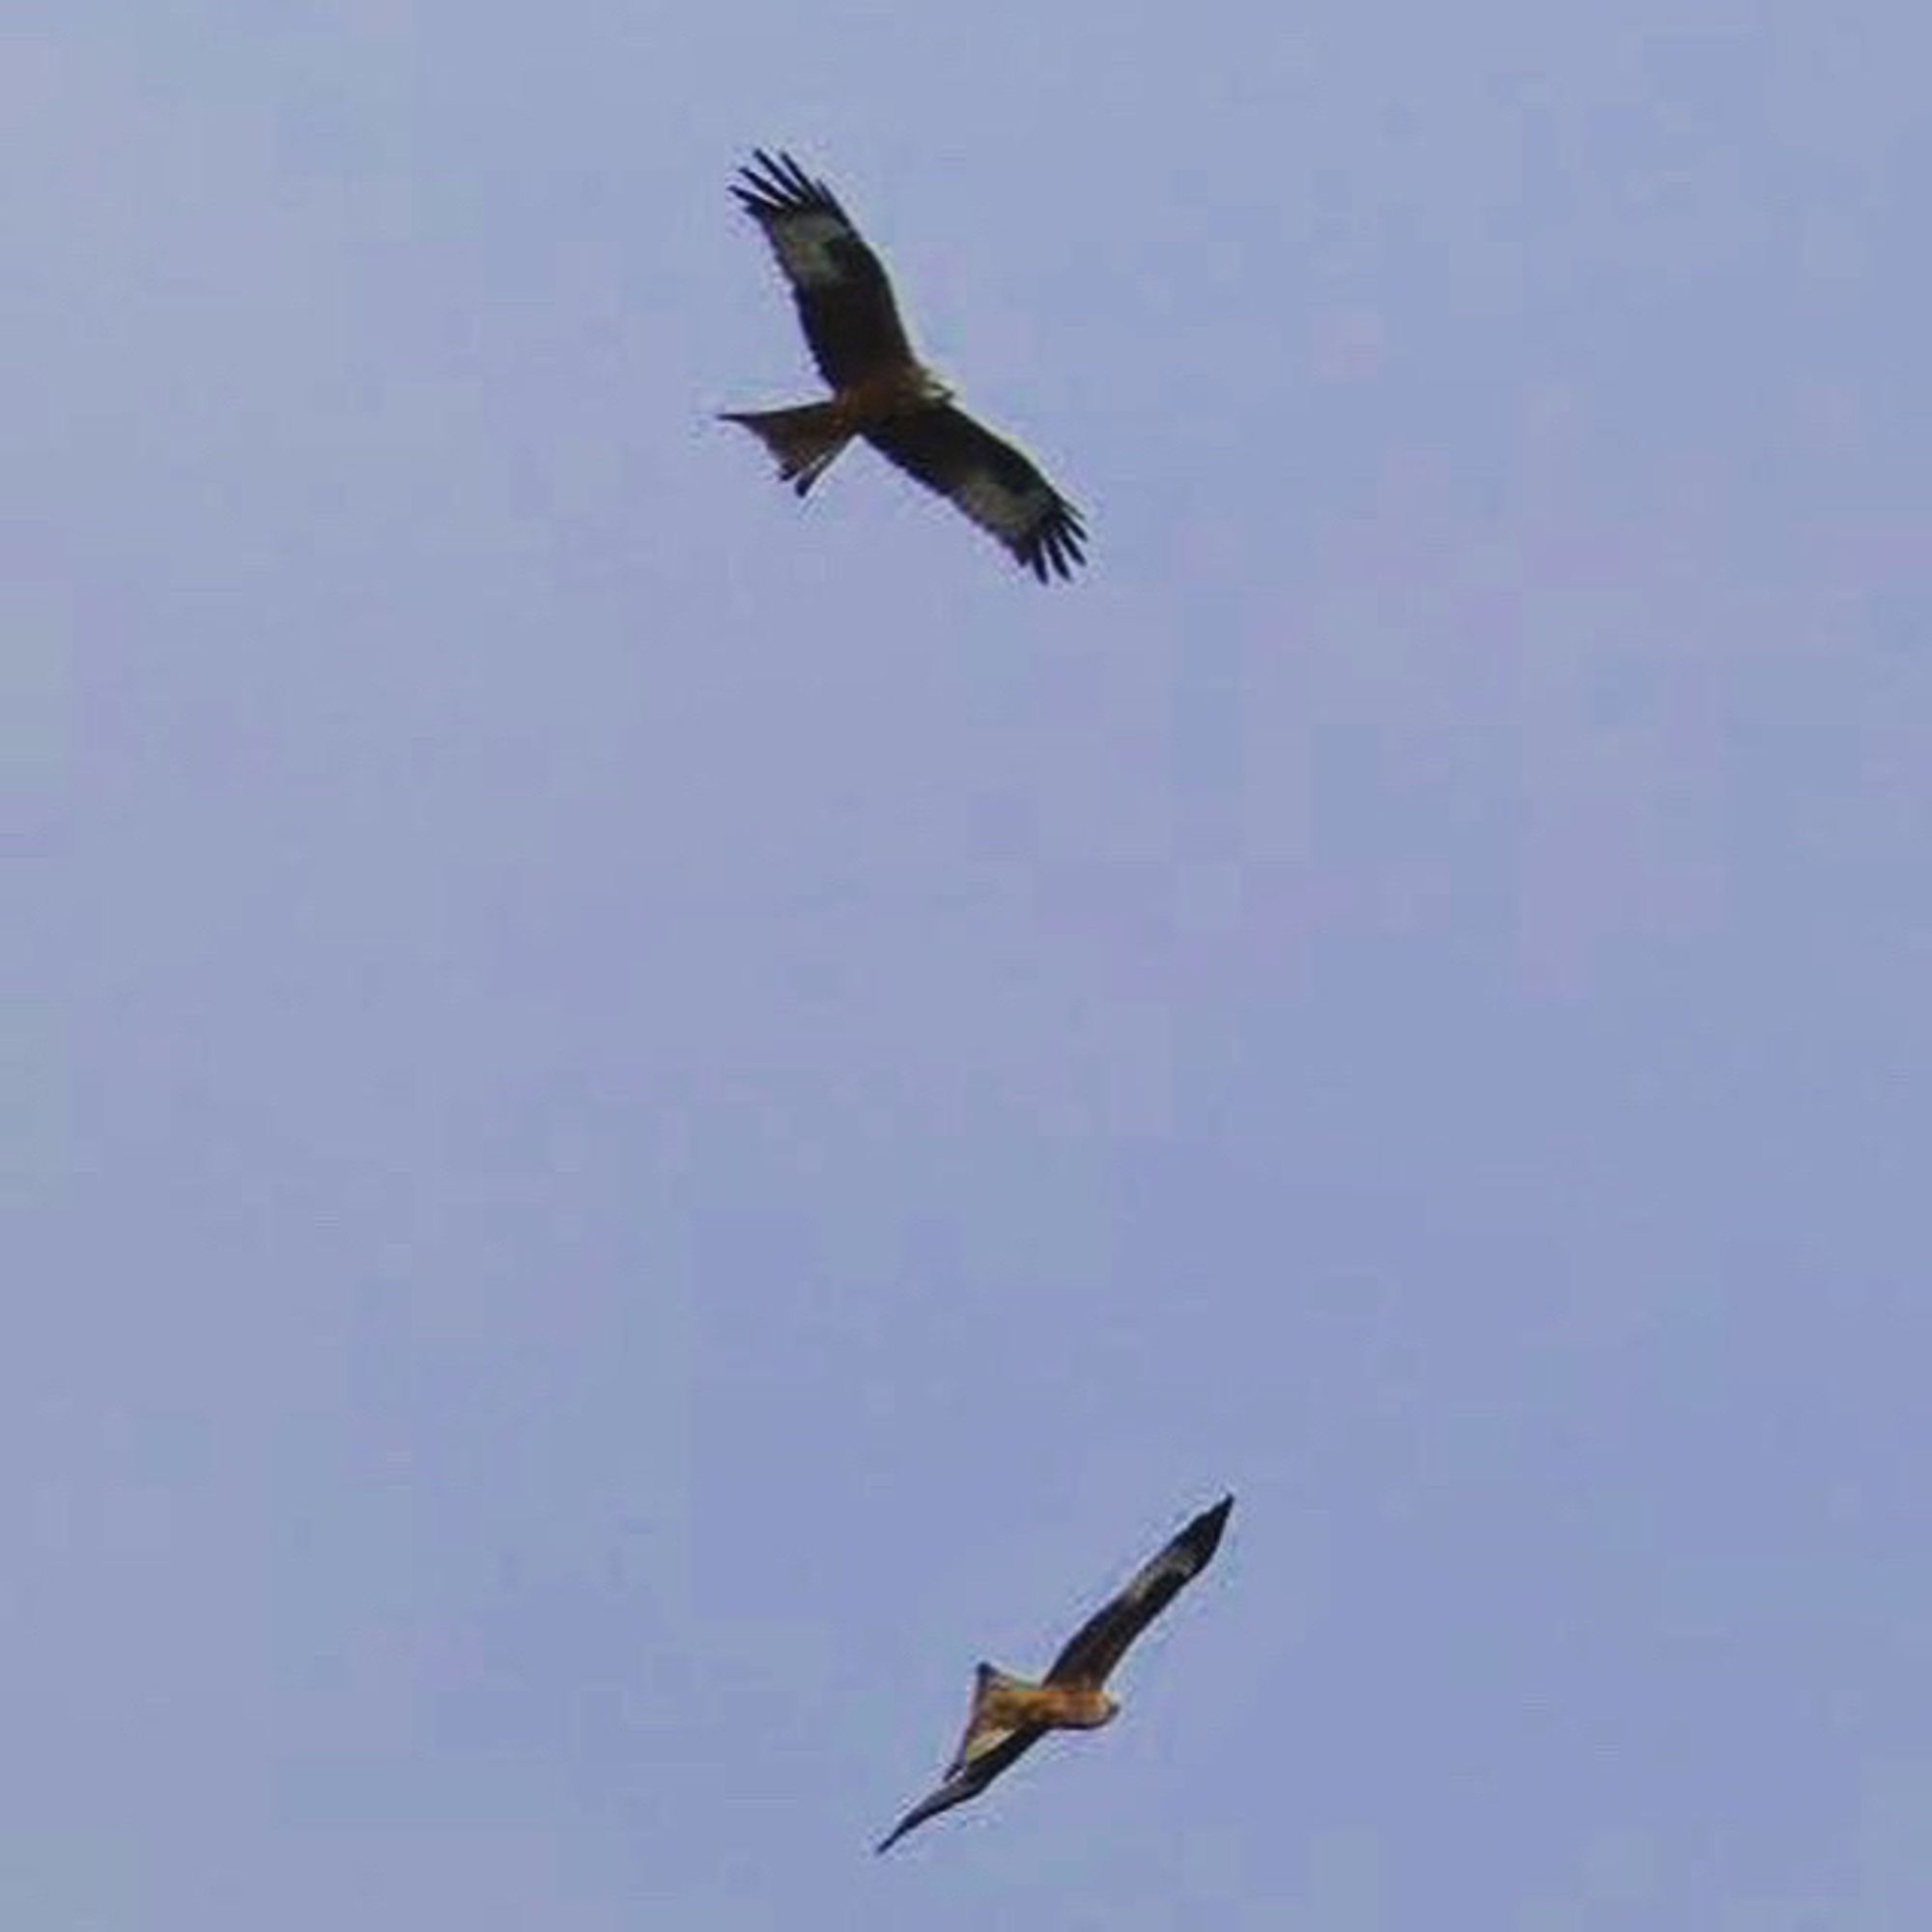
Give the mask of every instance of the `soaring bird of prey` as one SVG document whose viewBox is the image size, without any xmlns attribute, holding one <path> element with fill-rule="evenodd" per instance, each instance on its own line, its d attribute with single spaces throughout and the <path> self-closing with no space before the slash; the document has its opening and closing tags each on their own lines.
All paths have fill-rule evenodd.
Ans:
<svg viewBox="0 0 1932 1932">
<path fill-rule="evenodd" d="M 1065 1643 L 1041 1683 L 1020 1679 L 982 1662 L 977 1667 L 974 1696 L 964 1735 L 941 1784 L 901 1817 L 876 1848 L 881 1853 L 928 1818 L 976 1797 L 1052 1729 L 1094 1729 L 1110 1721 L 1121 1707 L 1100 1688 L 1131 1643 L 1215 1553 L 1234 1501 L 1232 1494 L 1194 1518 Z"/>
<path fill-rule="evenodd" d="M 1051 573 L 1065 579 L 1083 558 L 1084 529 L 1079 515 L 1024 455 L 952 405 L 947 386 L 914 358 L 886 270 L 825 184 L 810 178 L 790 156 L 758 150 L 731 191 L 762 230 L 790 284 L 811 355 L 834 393 L 828 401 L 777 410 L 724 413 L 760 438 L 778 460 L 781 474 L 802 497 L 851 439 L 857 435 L 1000 540 L 1043 583 Z"/>
</svg>

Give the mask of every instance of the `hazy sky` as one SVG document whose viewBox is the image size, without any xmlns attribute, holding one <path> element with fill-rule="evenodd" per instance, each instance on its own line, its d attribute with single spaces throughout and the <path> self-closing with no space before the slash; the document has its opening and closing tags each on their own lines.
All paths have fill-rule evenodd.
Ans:
<svg viewBox="0 0 1932 1932">
<path fill-rule="evenodd" d="M 10 1521 L 0 1919 L 38 1932 L 1244 1927 L 1327 1932 L 1911 1932 L 1932 1921 L 1932 730 L 1928 20 L 1920 6 L 1645 0 L 1627 5 L 813 5 L 35 3 L 0 74 L 12 276 L 6 602 L 30 831 L 55 853 L 23 963 L 67 1016 L 27 1151 L 66 1183 L 27 1229 L 0 1402 Z M 787 299 L 726 184 L 753 144 L 792 147 L 888 254 L 920 345 L 1087 513 L 1092 569 L 1046 591 L 941 502 L 858 449 L 800 506 L 715 412 L 815 392 Z M 1119 1724 L 1044 1747 L 987 1796 L 875 1861 L 868 1847 L 951 1752 L 978 1657 L 1031 1669 L 1161 1536 L 1227 1488 L 1240 1498 L 1219 1559 L 1122 1670 Z"/>
</svg>

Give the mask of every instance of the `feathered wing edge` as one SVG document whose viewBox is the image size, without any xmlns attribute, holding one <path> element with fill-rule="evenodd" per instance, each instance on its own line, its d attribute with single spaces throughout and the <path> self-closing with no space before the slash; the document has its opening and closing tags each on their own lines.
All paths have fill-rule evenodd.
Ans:
<svg viewBox="0 0 1932 1932">
<path fill-rule="evenodd" d="M 890 461 L 952 502 L 967 517 L 1000 540 L 1042 583 L 1054 575 L 1065 580 L 1082 561 L 1086 533 L 1079 512 L 1018 449 L 951 404 L 942 404 L 897 415 L 867 428 L 864 436 Z"/>
<path fill-rule="evenodd" d="M 821 213 L 834 216 L 857 233 L 856 226 L 824 182 L 809 176 L 793 156 L 781 149 L 774 153 L 756 147 L 752 163 L 740 167 L 739 180 L 730 190 L 746 212 L 760 221 L 797 213 Z"/>
<path fill-rule="evenodd" d="M 1232 1494 L 1196 1516 L 1137 1572 L 1127 1584 L 1068 1639 L 1047 1673 L 1046 1682 L 1100 1684 L 1144 1629 L 1154 1620 L 1185 1584 L 1205 1570 L 1217 1549 L 1235 1500 Z"/>
<path fill-rule="evenodd" d="M 912 354 L 886 269 L 826 184 L 808 175 L 791 156 L 758 150 L 730 190 L 744 211 L 759 225 L 791 289 L 799 319 L 814 360 L 827 382 L 836 389 L 911 360 Z"/>
<path fill-rule="evenodd" d="M 999 1746 L 960 1768 L 904 1814 L 874 1849 L 883 1854 L 900 1838 L 934 1816 L 977 1797 L 1046 1734 L 1046 1727 L 1035 1726 L 1016 1732 Z"/>
</svg>

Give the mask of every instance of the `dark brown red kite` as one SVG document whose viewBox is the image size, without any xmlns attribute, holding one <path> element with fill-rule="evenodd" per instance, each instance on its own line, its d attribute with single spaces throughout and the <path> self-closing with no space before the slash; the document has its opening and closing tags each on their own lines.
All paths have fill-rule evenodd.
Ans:
<svg viewBox="0 0 1932 1932">
<path fill-rule="evenodd" d="M 1120 1705 L 1100 1688 L 1131 1643 L 1214 1555 L 1233 1505 L 1232 1494 L 1193 1519 L 1065 1643 L 1041 1683 L 1019 1679 L 982 1662 L 977 1667 L 975 1691 L 965 1734 L 941 1784 L 897 1822 L 876 1848 L 881 1853 L 923 1822 L 978 1795 L 1052 1729 L 1094 1729 L 1111 1720 Z"/>
<path fill-rule="evenodd" d="M 1042 582 L 1053 573 L 1064 579 L 1083 560 L 1084 529 L 1079 515 L 1024 455 L 952 404 L 950 389 L 913 356 L 885 269 L 825 185 L 809 177 L 791 156 L 758 150 L 731 191 L 762 230 L 793 290 L 799 316 L 814 360 L 834 393 L 828 401 L 777 410 L 724 413 L 758 437 L 778 460 L 781 474 L 801 497 L 854 436 L 862 438 L 1000 540 Z"/>
</svg>

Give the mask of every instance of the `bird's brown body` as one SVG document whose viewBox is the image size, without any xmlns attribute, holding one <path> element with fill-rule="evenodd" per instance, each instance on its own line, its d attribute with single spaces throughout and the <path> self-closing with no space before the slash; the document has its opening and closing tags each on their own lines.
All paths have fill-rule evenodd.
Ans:
<svg viewBox="0 0 1932 1932">
<path fill-rule="evenodd" d="M 953 1770 L 970 1763 L 994 1745 L 1017 1730 L 1096 1729 L 1109 1721 L 1119 1713 L 1119 1702 L 1094 1684 L 1023 1680 L 982 1663 L 968 1729 L 954 1761 Z"/>
</svg>

